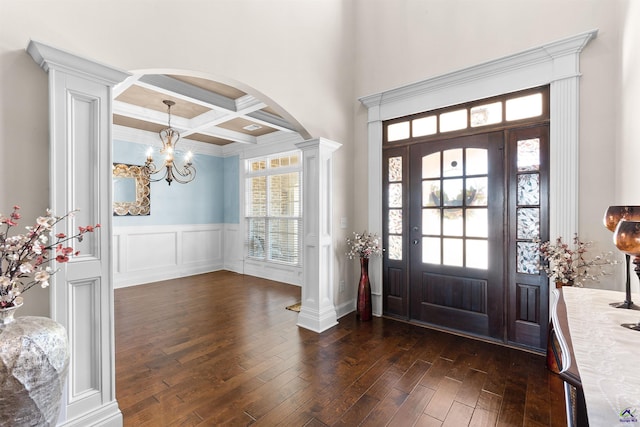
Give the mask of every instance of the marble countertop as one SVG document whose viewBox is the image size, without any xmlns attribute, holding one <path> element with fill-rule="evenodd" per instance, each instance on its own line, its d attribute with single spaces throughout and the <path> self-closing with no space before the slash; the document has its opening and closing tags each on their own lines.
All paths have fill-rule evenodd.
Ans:
<svg viewBox="0 0 640 427">
<path fill-rule="evenodd" d="M 567 309 L 568 324 L 576 362 L 581 378 L 590 426 L 601 427 L 628 425 L 640 425 L 640 332 L 623 327 L 620 324 L 634 324 L 640 322 L 640 310 L 610 308 L 610 303 L 623 301 L 625 296 L 623 292 L 585 288 L 563 287 L 562 291 Z M 640 301 L 640 296 L 631 295 Z"/>
</svg>

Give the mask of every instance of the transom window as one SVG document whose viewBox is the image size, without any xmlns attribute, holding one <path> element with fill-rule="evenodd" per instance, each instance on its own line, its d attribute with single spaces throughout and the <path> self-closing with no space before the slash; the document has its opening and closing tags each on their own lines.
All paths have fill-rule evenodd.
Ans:
<svg viewBox="0 0 640 427">
<path fill-rule="evenodd" d="M 503 97 L 495 100 L 487 99 L 433 112 L 425 113 L 392 121 L 386 126 L 385 141 L 389 143 L 394 142 L 401 142 L 415 138 L 430 136 L 443 136 L 447 133 L 469 129 L 496 126 L 505 126 L 511 123 L 543 116 L 545 103 L 544 95 L 545 90 L 539 89 L 533 91 L 519 92 L 510 97 Z"/>
<path fill-rule="evenodd" d="M 301 184 L 301 171 L 300 152 L 296 151 L 282 154 L 246 160 L 245 166 L 247 239 L 248 257 L 265 261 L 283 263 L 291 265 L 300 265 L 300 238 L 302 223 Z"/>
</svg>

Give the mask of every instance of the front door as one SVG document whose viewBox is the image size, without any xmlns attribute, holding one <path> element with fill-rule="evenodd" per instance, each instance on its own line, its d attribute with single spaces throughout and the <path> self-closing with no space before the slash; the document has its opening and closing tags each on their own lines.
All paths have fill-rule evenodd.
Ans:
<svg viewBox="0 0 640 427">
<path fill-rule="evenodd" d="M 502 132 L 495 132 L 452 139 L 423 143 L 411 146 L 409 152 L 410 165 L 409 188 L 409 261 L 410 299 L 409 314 L 411 319 L 483 336 L 503 339 L 504 309 L 504 273 L 503 238 L 505 234 L 503 215 L 505 198 L 503 162 L 504 144 Z"/>
</svg>

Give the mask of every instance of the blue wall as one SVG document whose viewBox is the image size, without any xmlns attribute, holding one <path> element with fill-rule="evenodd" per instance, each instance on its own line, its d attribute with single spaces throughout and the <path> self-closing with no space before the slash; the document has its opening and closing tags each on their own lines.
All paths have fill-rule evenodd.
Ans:
<svg viewBox="0 0 640 427">
<path fill-rule="evenodd" d="M 239 181 L 240 172 L 239 167 L 239 156 L 232 156 L 223 159 L 224 167 L 223 166 L 224 180 L 224 223 L 231 224 L 239 224 L 239 208 L 240 204 Z"/>
<path fill-rule="evenodd" d="M 151 183 L 151 207 L 149 216 L 113 216 L 113 226 L 133 226 L 185 224 L 238 223 L 239 219 L 239 174 L 239 157 L 224 158 L 200 154 L 195 154 L 193 160 L 197 172 L 195 180 L 187 184 L 173 182 L 170 187 L 165 180 Z M 147 147 L 142 144 L 113 140 L 113 163 L 144 164 Z"/>
</svg>

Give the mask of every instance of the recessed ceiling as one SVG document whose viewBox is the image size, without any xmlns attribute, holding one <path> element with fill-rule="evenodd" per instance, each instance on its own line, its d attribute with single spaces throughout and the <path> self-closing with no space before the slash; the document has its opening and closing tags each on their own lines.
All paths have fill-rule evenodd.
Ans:
<svg viewBox="0 0 640 427">
<path fill-rule="evenodd" d="M 131 77 L 114 89 L 113 124 L 156 133 L 168 126 L 167 106 L 162 101 L 169 100 L 176 102 L 171 108 L 171 126 L 180 132 L 182 138 L 222 146 L 235 142 L 253 144 L 258 143 L 258 138 L 275 132 L 297 132 L 296 127 L 276 113 L 274 109 L 263 101 L 238 89 L 219 82 L 191 76 L 150 74 Z"/>
</svg>

